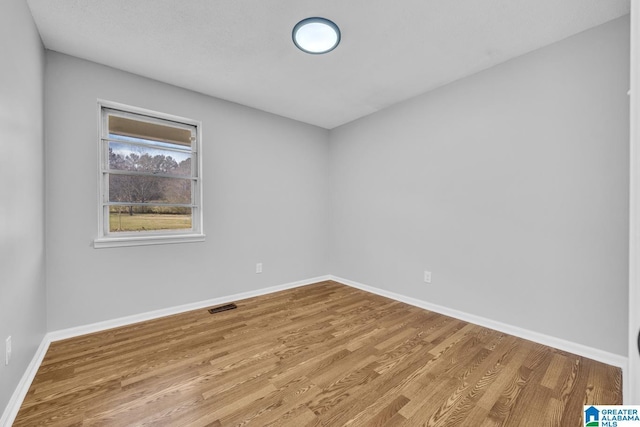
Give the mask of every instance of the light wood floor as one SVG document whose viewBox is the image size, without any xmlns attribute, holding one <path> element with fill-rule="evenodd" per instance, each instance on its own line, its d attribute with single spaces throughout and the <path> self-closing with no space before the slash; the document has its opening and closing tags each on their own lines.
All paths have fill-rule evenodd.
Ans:
<svg viewBox="0 0 640 427">
<path fill-rule="evenodd" d="M 583 404 L 621 404 L 621 371 L 617 368 L 331 282 L 321 283 L 237 302 L 238 309 L 212 315 L 204 309 L 53 343 L 50 347 L 13 426 L 130 426 L 134 425 L 173 426 L 255 426 L 282 425 L 296 426 L 469 426 L 581 426 Z"/>
</svg>

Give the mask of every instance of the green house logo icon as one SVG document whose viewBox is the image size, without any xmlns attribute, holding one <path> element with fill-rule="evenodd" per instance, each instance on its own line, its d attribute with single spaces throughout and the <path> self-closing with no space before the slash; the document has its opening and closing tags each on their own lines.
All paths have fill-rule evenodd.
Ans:
<svg viewBox="0 0 640 427">
<path fill-rule="evenodd" d="M 585 427 L 599 427 L 599 415 L 600 411 L 596 408 L 593 405 L 585 410 Z"/>
</svg>

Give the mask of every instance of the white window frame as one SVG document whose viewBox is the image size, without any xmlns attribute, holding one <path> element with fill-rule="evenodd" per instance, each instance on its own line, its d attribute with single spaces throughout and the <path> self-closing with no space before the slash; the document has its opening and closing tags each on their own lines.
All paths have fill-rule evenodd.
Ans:
<svg viewBox="0 0 640 427">
<path fill-rule="evenodd" d="M 98 166 L 97 170 L 98 176 L 98 236 L 94 240 L 94 248 L 103 248 L 178 243 L 197 242 L 204 241 L 202 205 L 202 126 L 201 122 L 186 118 L 104 100 L 98 100 L 98 139 L 97 149 Z M 108 157 L 108 141 L 105 136 L 108 132 L 108 124 L 106 118 L 105 110 L 117 110 L 125 116 L 129 115 L 136 120 L 148 121 L 154 123 L 165 123 L 169 121 L 173 125 L 185 125 L 190 128 L 196 127 L 196 134 L 192 154 L 196 156 L 195 163 L 197 171 L 192 178 L 192 228 L 188 230 L 167 230 L 136 232 L 110 232 L 108 211 L 109 205 L 109 199 L 108 184 L 109 180 Z"/>
</svg>

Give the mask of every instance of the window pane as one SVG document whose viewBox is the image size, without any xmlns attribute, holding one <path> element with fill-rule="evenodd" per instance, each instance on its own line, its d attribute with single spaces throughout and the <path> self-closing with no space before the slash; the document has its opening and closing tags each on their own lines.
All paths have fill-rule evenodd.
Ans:
<svg viewBox="0 0 640 427">
<path fill-rule="evenodd" d="M 109 202 L 155 203 L 192 204 L 191 189 L 191 179 L 171 178 L 153 176 L 137 175 L 129 175 L 109 174 Z"/>
<path fill-rule="evenodd" d="M 109 206 L 109 232 L 116 232 L 148 231 L 161 230 L 171 230 L 192 229 L 192 215 L 191 208 L 178 207 L 156 206 L 151 205 L 145 206 L 122 206 Z"/>
<path fill-rule="evenodd" d="M 191 164 L 191 152 L 177 151 L 163 149 L 156 146 L 142 146 L 125 143 L 115 142 L 109 142 L 108 159 L 110 169 L 115 170 L 125 170 L 142 172 L 157 173 L 188 177 L 192 177 Z"/>
</svg>

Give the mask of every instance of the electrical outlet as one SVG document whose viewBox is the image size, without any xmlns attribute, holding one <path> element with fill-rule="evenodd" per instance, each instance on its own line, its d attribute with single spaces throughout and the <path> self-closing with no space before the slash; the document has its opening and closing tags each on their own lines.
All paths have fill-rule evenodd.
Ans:
<svg viewBox="0 0 640 427">
<path fill-rule="evenodd" d="M 6 339 L 5 346 L 5 365 L 9 365 L 11 357 L 12 349 L 11 340 L 11 336 L 10 336 Z"/>
<path fill-rule="evenodd" d="M 424 271 L 424 282 L 427 283 L 431 283 L 431 272 L 429 271 Z"/>
<path fill-rule="evenodd" d="M 262 263 L 257 263 L 256 266 L 256 274 L 262 273 Z"/>
</svg>

